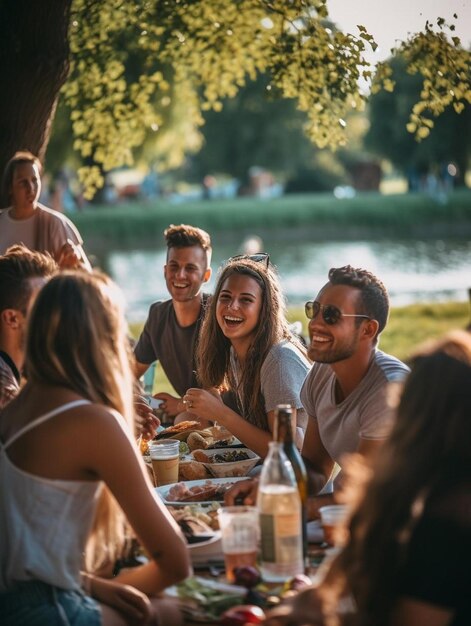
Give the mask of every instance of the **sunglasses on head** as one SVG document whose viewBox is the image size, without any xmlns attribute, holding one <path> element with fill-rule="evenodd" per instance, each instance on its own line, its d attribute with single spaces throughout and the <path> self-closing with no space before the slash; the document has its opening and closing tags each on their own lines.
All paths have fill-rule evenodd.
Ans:
<svg viewBox="0 0 471 626">
<path fill-rule="evenodd" d="M 265 252 L 261 252 L 251 255 L 244 255 L 242 254 L 231 257 L 227 260 L 230 262 L 243 259 L 247 259 L 251 260 L 255 262 L 261 262 L 265 263 L 267 268 L 269 266 L 270 258 L 269 254 Z"/>
<path fill-rule="evenodd" d="M 331 325 L 335 325 L 340 321 L 342 317 L 356 317 L 368 319 L 372 319 L 369 316 L 357 314 L 348 314 L 342 313 L 335 305 L 323 305 L 316 301 L 308 301 L 305 305 L 305 313 L 308 319 L 315 319 L 320 311 L 322 312 L 322 317 L 326 324 Z"/>
</svg>

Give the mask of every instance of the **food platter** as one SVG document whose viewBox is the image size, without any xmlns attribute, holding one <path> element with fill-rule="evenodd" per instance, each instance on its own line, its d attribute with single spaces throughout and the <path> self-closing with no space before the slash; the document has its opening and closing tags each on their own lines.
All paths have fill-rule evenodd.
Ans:
<svg viewBox="0 0 471 626">
<path fill-rule="evenodd" d="M 218 478 L 189 481 L 185 481 L 184 483 L 180 483 L 190 490 L 194 487 L 217 486 L 226 485 L 228 489 L 230 485 L 241 480 L 243 480 L 247 477 L 229 477 L 227 478 Z M 170 504 L 173 506 L 180 506 L 187 505 L 189 501 L 183 501 L 172 499 L 173 498 L 168 499 L 169 492 L 176 484 L 171 484 L 155 488 L 157 492 L 164 502 L 166 504 Z M 206 500 L 197 500 L 198 503 L 203 504 L 209 504 L 218 500 L 211 499 Z"/>
</svg>

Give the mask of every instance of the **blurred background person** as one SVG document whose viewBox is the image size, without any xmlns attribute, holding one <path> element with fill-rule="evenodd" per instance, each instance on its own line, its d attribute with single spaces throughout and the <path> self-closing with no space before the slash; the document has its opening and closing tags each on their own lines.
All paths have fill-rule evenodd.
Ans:
<svg viewBox="0 0 471 626">
<path fill-rule="evenodd" d="M 91 271 L 90 263 L 83 249 L 83 241 L 76 227 L 66 216 L 45 206 L 38 202 L 41 189 L 41 164 L 38 158 L 28 151 L 16 152 L 8 162 L 4 171 L 2 183 L 5 196 L 9 198 L 10 206 L 0 212 L 0 253 L 4 253 L 9 246 L 18 243 L 22 243 L 32 250 L 49 253 L 61 268 L 81 268 Z"/>
</svg>

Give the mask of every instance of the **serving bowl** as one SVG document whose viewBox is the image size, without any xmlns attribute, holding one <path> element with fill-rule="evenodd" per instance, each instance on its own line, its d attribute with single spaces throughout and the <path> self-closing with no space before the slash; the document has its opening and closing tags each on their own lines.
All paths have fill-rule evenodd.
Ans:
<svg viewBox="0 0 471 626">
<path fill-rule="evenodd" d="M 236 477 L 246 476 L 251 469 L 260 461 L 260 457 L 250 449 L 246 448 L 239 448 L 237 449 L 215 449 L 200 451 L 196 451 L 192 453 L 195 459 L 200 462 L 205 466 L 212 476 L 217 478 Z M 235 460 L 242 456 L 247 457 L 240 460 Z M 202 454 L 209 460 L 203 460 Z"/>
</svg>

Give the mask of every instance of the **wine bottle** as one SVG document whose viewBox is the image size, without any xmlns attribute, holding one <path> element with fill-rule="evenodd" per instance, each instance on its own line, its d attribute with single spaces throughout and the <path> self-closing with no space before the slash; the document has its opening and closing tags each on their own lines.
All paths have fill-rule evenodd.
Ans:
<svg viewBox="0 0 471 626">
<path fill-rule="evenodd" d="M 292 465 L 283 450 L 283 444 L 272 441 L 269 445 L 269 452 L 263 464 L 260 480 L 257 502 L 259 513 L 261 537 L 261 571 L 263 579 L 268 582 L 282 582 L 304 572 L 302 536 L 301 529 L 302 518 L 301 501 Z"/>
<path fill-rule="evenodd" d="M 302 513 L 303 556 L 305 567 L 308 568 L 307 516 L 308 484 L 308 477 L 306 467 L 299 451 L 295 444 L 294 440 L 292 414 L 292 409 L 291 405 L 285 404 L 280 404 L 275 408 L 274 440 L 282 444 L 285 453 L 292 465 L 301 501 Z"/>
</svg>

